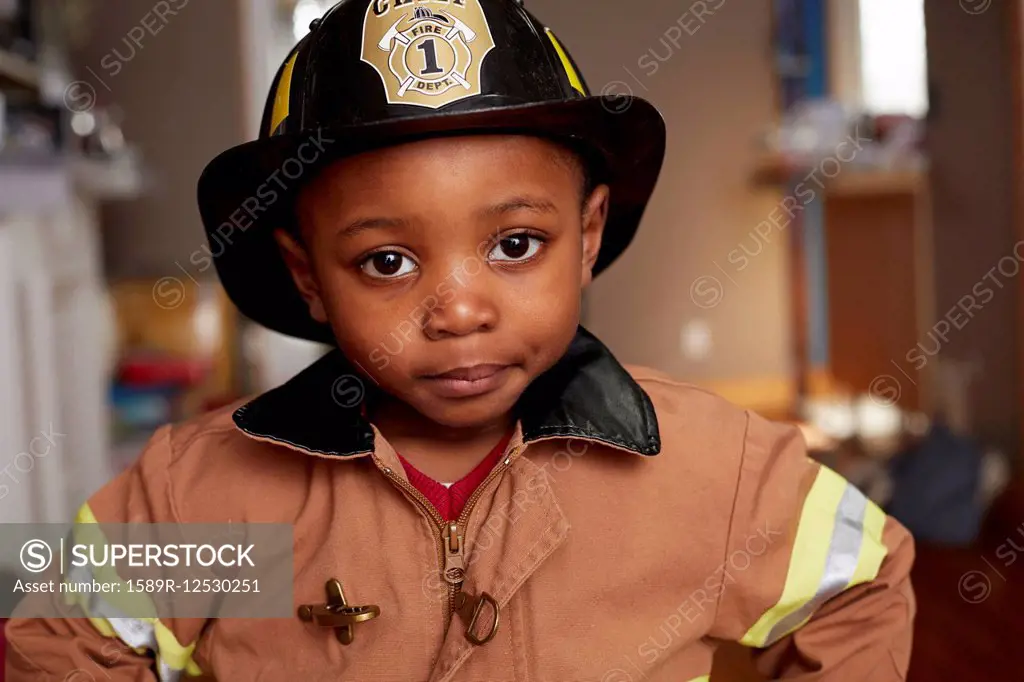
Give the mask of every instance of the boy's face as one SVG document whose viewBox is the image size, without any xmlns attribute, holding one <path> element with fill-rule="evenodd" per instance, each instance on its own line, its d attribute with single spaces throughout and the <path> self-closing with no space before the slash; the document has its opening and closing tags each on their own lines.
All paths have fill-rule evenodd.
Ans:
<svg viewBox="0 0 1024 682">
<path fill-rule="evenodd" d="M 561 358 L 575 334 L 579 319 L 582 288 L 589 284 L 607 213 L 608 189 L 603 185 L 582 198 L 583 174 L 575 157 L 552 142 L 524 136 L 482 136 L 434 139 L 389 148 L 338 161 L 305 188 L 299 202 L 302 245 L 282 230 L 276 236 L 297 284 L 315 319 L 330 324 L 341 350 L 385 390 L 436 423 L 452 427 L 482 426 L 505 416 L 531 381 Z"/>
</svg>

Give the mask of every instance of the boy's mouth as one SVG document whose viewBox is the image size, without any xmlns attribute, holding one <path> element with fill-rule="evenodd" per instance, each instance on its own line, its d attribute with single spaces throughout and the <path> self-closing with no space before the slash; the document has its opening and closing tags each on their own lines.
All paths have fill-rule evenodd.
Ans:
<svg viewBox="0 0 1024 682">
<path fill-rule="evenodd" d="M 501 386 L 507 379 L 511 365 L 499 364 L 479 364 L 471 366 L 457 368 L 438 374 L 426 375 L 422 378 L 427 381 L 432 391 L 443 397 L 458 398 L 475 396 L 490 392 Z"/>
</svg>

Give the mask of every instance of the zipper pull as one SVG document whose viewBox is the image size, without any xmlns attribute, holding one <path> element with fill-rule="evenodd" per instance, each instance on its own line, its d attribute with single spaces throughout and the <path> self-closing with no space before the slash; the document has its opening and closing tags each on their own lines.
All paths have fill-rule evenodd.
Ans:
<svg viewBox="0 0 1024 682">
<path fill-rule="evenodd" d="M 463 536 L 459 534 L 457 522 L 451 520 L 446 528 L 444 536 L 445 542 L 445 562 L 443 576 L 446 582 L 457 587 L 461 586 L 465 576 L 465 571 L 463 547 Z"/>
</svg>

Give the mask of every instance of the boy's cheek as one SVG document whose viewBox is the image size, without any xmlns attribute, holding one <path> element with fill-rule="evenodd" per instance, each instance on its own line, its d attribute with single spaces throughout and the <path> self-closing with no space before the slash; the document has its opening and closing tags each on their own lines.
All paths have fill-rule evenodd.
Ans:
<svg viewBox="0 0 1024 682">
<path fill-rule="evenodd" d="M 390 359 L 381 348 L 375 348 L 370 352 L 369 357 L 374 367 L 378 371 L 384 371 L 390 365 Z"/>
</svg>

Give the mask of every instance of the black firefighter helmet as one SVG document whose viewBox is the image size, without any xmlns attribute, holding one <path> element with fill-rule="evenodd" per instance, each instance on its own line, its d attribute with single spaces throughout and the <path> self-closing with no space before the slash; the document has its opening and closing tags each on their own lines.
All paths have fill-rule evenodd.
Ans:
<svg viewBox="0 0 1024 682">
<path fill-rule="evenodd" d="M 312 320 L 283 262 L 271 232 L 291 221 L 296 191 L 327 163 L 348 155 L 406 141 L 451 134 L 513 133 L 543 136 L 579 148 L 590 161 L 595 180 L 611 185 L 610 213 L 594 274 L 604 269 L 623 252 L 632 239 L 657 180 L 664 156 L 665 127 L 658 110 L 641 98 L 592 96 L 578 68 L 555 34 L 524 9 L 521 0 L 342 0 L 311 26 L 311 32 L 295 46 L 276 75 L 266 105 L 259 139 L 227 150 L 208 164 L 198 182 L 198 204 L 216 267 L 225 290 L 244 315 L 273 330 L 307 339 L 333 343 L 330 329 Z"/>
</svg>

